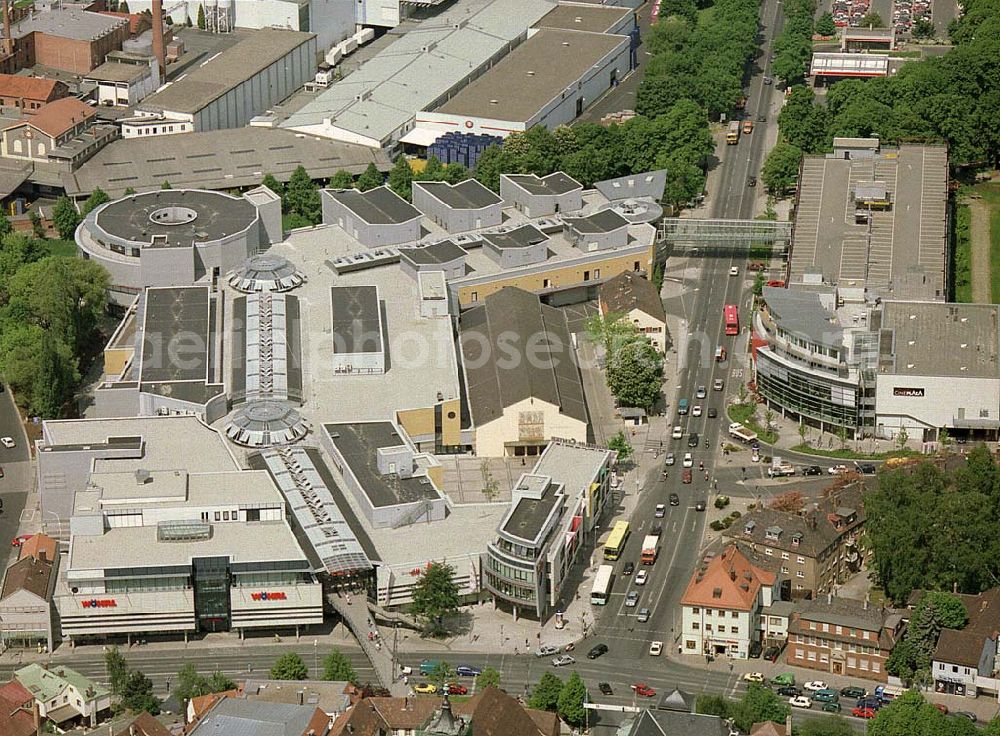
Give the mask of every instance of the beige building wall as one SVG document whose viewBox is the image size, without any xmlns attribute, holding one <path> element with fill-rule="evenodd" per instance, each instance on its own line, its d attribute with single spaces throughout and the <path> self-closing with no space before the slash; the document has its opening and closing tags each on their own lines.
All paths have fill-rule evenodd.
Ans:
<svg viewBox="0 0 1000 736">
<path fill-rule="evenodd" d="M 402 427 L 411 438 L 434 436 L 436 432 L 435 419 L 435 406 L 403 410 L 397 411 L 397 419 Z M 461 408 L 460 399 L 456 398 L 441 403 L 441 427 L 442 441 L 444 445 L 456 446 L 461 444 Z"/>
<path fill-rule="evenodd" d="M 528 291 L 535 292 L 551 288 L 568 288 L 590 281 L 607 280 L 625 271 L 644 270 L 648 273 L 652 272 L 656 245 L 651 245 L 646 252 L 615 256 L 609 254 L 609 258 L 589 261 L 585 264 L 575 264 L 561 268 L 555 263 L 552 269 L 533 273 L 504 275 L 499 273 L 494 280 L 484 284 L 460 286 L 458 290 L 459 306 L 463 309 L 475 306 L 489 296 L 507 286 L 514 286 Z"/>
<path fill-rule="evenodd" d="M 541 445 L 555 437 L 583 442 L 587 442 L 587 423 L 562 414 L 556 406 L 542 400 L 529 398 L 508 407 L 504 410 L 503 416 L 476 428 L 476 455 L 487 457 L 497 457 L 509 454 L 505 448 L 506 442 L 526 442 Z M 539 414 L 542 421 L 536 421 Z"/>
<path fill-rule="evenodd" d="M 107 348 L 104 352 L 104 372 L 105 376 L 121 376 L 124 372 L 128 361 L 132 359 L 134 352 L 134 348 Z"/>
<path fill-rule="evenodd" d="M 659 320 L 647 314 L 643 311 L 639 309 L 633 309 L 627 314 L 628 318 L 638 329 L 641 332 L 647 336 L 654 346 L 661 354 L 665 354 L 666 350 L 666 333 L 665 322 Z"/>
</svg>

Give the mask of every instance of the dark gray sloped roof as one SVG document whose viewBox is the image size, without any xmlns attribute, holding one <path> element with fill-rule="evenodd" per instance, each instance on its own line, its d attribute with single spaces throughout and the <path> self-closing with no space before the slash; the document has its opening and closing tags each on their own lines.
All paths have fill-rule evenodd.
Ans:
<svg viewBox="0 0 1000 736">
<path fill-rule="evenodd" d="M 655 285 L 647 279 L 632 271 L 625 271 L 606 282 L 600 288 L 600 300 L 606 305 L 609 312 L 628 312 L 635 308 L 639 309 L 649 315 L 665 322 L 666 318 L 665 310 L 658 291 Z"/>
<path fill-rule="evenodd" d="M 555 405 L 567 416 L 586 422 L 587 416 L 582 384 L 564 314 L 558 309 L 542 304 L 536 295 L 514 287 L 507 287 L 488 297 L 482 305 L 462 314 L 461 346 L 469 393 L 469 402 L 474 423 L 480 426 L 501 416 L 505 408 L 525 399 L 533 397 Z M 525 345 L 530 345 L 533 358 L 529 360 Z"/>
</svg>

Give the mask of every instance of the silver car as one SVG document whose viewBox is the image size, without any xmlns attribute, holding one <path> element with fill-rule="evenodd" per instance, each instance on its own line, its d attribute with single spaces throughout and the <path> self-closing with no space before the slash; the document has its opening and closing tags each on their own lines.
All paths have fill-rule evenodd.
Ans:
<svg viewBox="0 0 1000 736">
<path fill-rule="evenodd" d="M 540 658 L 552 655 L 558 653 L 559 649 L 557 647 L 550 645 L 545 645 L 543 644 L 536 649 L 535 656 Z"/>
<path fill-rule="evenodd" d="M 575 659 L 571 656 L 566 654 L 564 654 L 557 657 L 552 660 L 552 666 L 556 667 L 560 667 L 570 665 L 575 663 Z"/>
<path fill-rule="evenodd" d="M 650 609 L 645 607 L 640 609 L 637 618 L 638 622 L 643 623 L 648 621 L 650 617 Z"/>
<path fill-rule="evenodd" d="M 625 600 L 625 607 L 635 607 L 637 604 L 639 596 L 638 592 L 633 590 L 628 593 Z"/>
</svg>

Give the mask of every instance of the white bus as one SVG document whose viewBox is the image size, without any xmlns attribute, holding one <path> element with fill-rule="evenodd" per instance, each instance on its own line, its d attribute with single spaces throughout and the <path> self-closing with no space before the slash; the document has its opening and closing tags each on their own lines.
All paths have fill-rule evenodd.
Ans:
<svg viewBox="0 0 1000 736">
<path fill-rule="evenodd" d="M 594 605 L 605 605 L 608 601 L 613 580 L 614 570 L 612 565 L 601 565 L 598 570 L 594 580 L 591 596 L 591 603 Z"/>
</svg>

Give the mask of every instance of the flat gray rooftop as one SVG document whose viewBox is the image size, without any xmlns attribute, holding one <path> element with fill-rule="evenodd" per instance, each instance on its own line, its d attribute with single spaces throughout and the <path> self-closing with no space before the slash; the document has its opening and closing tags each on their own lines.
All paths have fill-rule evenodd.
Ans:
<svg viewBox="0 0 1000 736">
<path fill-rule="evenodd" d="M 565 498 L 561 493 L 557 493 L 559 486 L 553 483 L 549 483 L 539 499 L 522 497 L 516 503 L 510 511 L 502 526 L 504 532 L 530 542 L 536 541 L 546 521 L 558 503 Z"/>
<path fill-rule="evenodd" d="M 173 112 L 187 114 L 197 113 L 212 102 L 280 60 L 300 46 L 315 38 L 314 34 L 288 30 L 267 28 L 258 30 L 162 90 L 145 99 L 138 105 L 138 109 L 159 112 Z"/>
<path fill-rule="evenodd" d="M 892 341 L 881 341 L 885 350 L 880 351 L 879 366 L 880 372 L 919 376 L 925 375 L 1000 379 L 1000 367 L 998 355 L 1000 348 L 1000 306 L 991 304 L 971 304 L 885 301 L 883 307 L 881 327 L 884 333 L 892 330 Z"/>
<path fill-rule="evenodd" d="M 150 288 L 145 292 L 145 312 L 143 324 L 143 344 L 140 382 L 159 382 L 207 380 L 211 339 L 210 324 L 210 299 L 208 287 L 188 287 Z"/>
<path fill-rule="evenodd" d="M 556 172 L 544 177 L 539 177 L 533 174 L 511 174 L 505 175 L 510 181 L 531 194 L 540 195 L 560 195 L 582 188 L 581 184 L 562 172 Z"/>
<path fill-rule="evenodd" d="M 111 142 L 74 172 L 63 176 L 69 194 L 82 194 L 101 188 L 112 196 L 120 196 L 129 186 L 137 191 L 158 190 L 165 179 L 177 188 L 225 189 L 258 185 L 265 174 L 270 173 L 280 181 L 287 181 L 298 166 L 303 166 L 313 178 L 328 178 L 340 169 L 359 175 L 370 163 L 383 172 L 391 169 L 391 161 L 383 151 L 363 146 L 296 134 L 292 131 L 255 127 L 240 128 L 162 136 L 120 139 Z"/>
<path fill-rule="evenodd" d="M 83 79 L 111 82 L 128 82 L 142 77 L 150 72 L 149 66 L 108 61 L 84 75 Z"/>
<path fill-rule="evenodd" d="M 421 315 L 418 282 L 403 273 L 398 264 L 339 274 L 330 265 L 335 259 L 354 253 L 370 251 L 337 226 L 294 232 L 285 242 L 273 245 L 269 251 L 291 258 L 308 278 L 294 291 L 301 303 L 302 315 L 305 404 L 301 411 L 317 426 L 333 417 L 341 421 L 384 420 L 400 410 L 435 406 L 439 392 L 447 400 L 461 397 L 451 320 L 447 317 L 428 318 Z M 331 337 L 333 330 L 329 291 L 331 286 L 360 286 L 377 285 L 384 319 L 384 337 L 387 354 L 385 374 L 335 374 L 329 368 L 335 359 Z"/>
<path fill-rule="evenodd" d="M 339 190 L 327 190 L 328 194 L 368 224 L 398 224 L 422 217 L 422 213 L 396 194 L 385 185 L 363 192 L 355 189 Z"/>
<path fill-rule="evenodd" d="M 189 247 L 194 243 L 211 241 L 246 230 L 257 218 L 257 210 L 249 201 L 222 193 L 179 189 L 165 189 L 136 194 L 107 204 L 98 210 L 95 215 L 97 225 L 109 234 L 133 242 L 154 244 L 158 247 Z M 181 207 L 197 215 L 192 220 L 175 224 L 159 220 L 159 214 Z"/>
<path fill-rule="evenodd" d="M 503 202 L 500 197 L 475 179 L 468 179 L 453 186 L 446 182 L 414 182 L 414 186 L 419 186 L 452 209 L 480 209 Z"/>
<path fill-rule="evenodd" d="M 544 28 L 520 45 L 484 74 L 438 108 L 434 112 L 470 117 L 481 117 L 516 122 L 531 122 L 549 103 L 585 76 L 604 59 L 616 52 L 627 52 L 629 42 L 628 37 L 580 31 Z"/>
<path fill-rule="evenodd" d="M 406 444 L 390 422 L 360 422 L 356 423 L 332 423 L 324 425 L 324 429 L 348 464 L 352 472 L 375 508 L 439 499 L 441 494 L 426 477 L 403 478 L 398 475 L 381 475 L 376 464 L 376 453 L 379 448 L 400 446 Z"/>
<path fill-rule="evenodd" d="M 612 452 L 604 448 L 554 441 L 548 445 L 533 470 L 534 473 L 551 477 L 554 482 L 562 485 L 568 495 L 573 496 L 585 486 L 594 481 L 603 466 L 610 460 Z"/>
<path fill-rule="evenodd" d="M 945 298 L 946 248 L 947 152 L 944 146 L 903 145 L 897 150 L 884 150 L 873 159 L 843 159 L 807 156 L 803 163 L 790 264 L 791 284 L 801 283 L 804 273 L 820 269 L 826 282 L 842 287 L 865 285 L 885 297 L 940 300 Z M 869 248 L 869 226 L 855 223 L 856 204 L 852 199 L 853 187 L 864 182 L 885 182 L 892 201 L 887 211 L 872 210 Z"/>
<path fill-rule="evenodd" d="M 763 297 L 771 313 L 782 329 L 802 339 L 806 339 L 830 347 L 843 349 L 843 330 L 836 320 L 833 312 L 824 306 L 817 291 L 809 289 L 773 287 L 763 286 Z M 833 292 L 828 286 L 824 291 Z"/>
<path fill-rule="evenodd" d="M 359 286 L 334 286 L 330 288 L 334 349 L 335 353 L 381 353 L 384 349 L 382 341 L 380 306 L 377 287 L 371 285 Z"/>
<path fill-rule="evenodd" d="M 34 32 L 81 41 L 91 41 L 104 36 L 117 28 L 128 24 L 127 18 L 87 11 L 72 5 L 66 5 L 43 12 L 36 11 L 12 26 L 12 34 L 16 39 Z"/>
<path fill-rule="evenodd" d="M 551 28 L 606 33 L 616 28 L 624 19 L 634 14 L 633 9 L 626 7 L 617 7 L 600 5 L 588 6 L 561 4 L 549 12 L 534 25 L 539 28 Z"/>
<path fill-rule="evenodd" d="M 95 461 L 95 471 L 131 471 L 139 469 L 156 470 L 183 468 L 191 472 L 224 471 L 238 469 L 237 464 L 221 434 L 201 422 L 196 416 L 128 417 L 104 419 L 50 420 L 43 422 L 42 451 L 60 452 L 85 449 L 140 449 L 139 438 L 144 442 L 142 456 Z M 81 478 L 80 484 L 85 485 L 87 478 Z"/>
<path fill-rule="evenodd" d="M 281 126 L 320 133 L 327 119 L 333 127 L 381 142 L 412 120 L 416 111 L 426 109 L 507 50 L 510 44 L 523 37 L 529 27 L 556 5 L 550 0 L 474 0 L 457 4 L 435 18 L 422 21 L 344 79 L 336 83 L 283 122 Z"/>
</svg>

